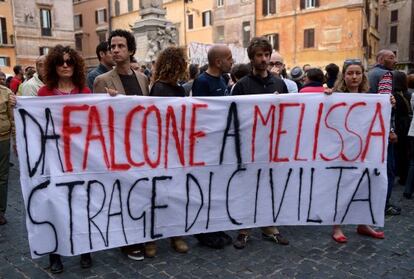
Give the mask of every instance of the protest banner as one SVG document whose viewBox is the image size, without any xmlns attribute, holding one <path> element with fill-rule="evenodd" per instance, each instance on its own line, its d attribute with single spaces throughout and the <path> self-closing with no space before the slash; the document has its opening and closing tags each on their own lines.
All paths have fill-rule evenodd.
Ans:
<svg viewBox="0 0 414 279">
<path fill-rule="evenodd" d="M 167 98 L 128 96 L 111 97 L 99 94 L 68 97 L 18 98 L 15 115 L 22 190 L 27 214 L 26 222 L 32 257 L 36 258 L 52 252 L 67 256 L 143 242 L 172 236 L 273 225 L 296 225 L 367 224 L 383 226 L 387 184 L 386 165 L 390 112 L 389 96 L 373 94 L 299 94 L 232 96 L 217 98 Z"/>
</svg>

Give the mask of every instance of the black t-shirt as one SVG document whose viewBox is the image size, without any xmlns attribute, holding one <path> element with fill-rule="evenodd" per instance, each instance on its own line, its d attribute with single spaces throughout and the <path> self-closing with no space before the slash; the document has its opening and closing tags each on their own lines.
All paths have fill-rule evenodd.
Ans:
<svg viewBox="0 0 414 279">
<path fill-rule="evenodd" d="M 283 80 L 274 76 L 268 72 L 267 77 L 263 78 L 252 73 L 244 77 L 237 82 L 232 92 L 232 95 L 237 95 L 260 94 L 283 93 L 288 93 L 288 90 Z"/>
<path fill-rule="evenodd" d="M 184 97 L 185 95 L 185 90 L 182 86 L 178 85 L 172 85 L 164 82 L 158 81 L 154 83 L 154 84 L 151 88 L 149 95 L 151 96 L 172 97 Z"/>
<path fill-rule="evenodd" d="M 125 91 L 125 95 L 143 95 L 141 88 L 135 74 L 134 73 L 131 75 L 125 75 L 119 74 L 119 76 L 120 78 Z"/>
</svg>

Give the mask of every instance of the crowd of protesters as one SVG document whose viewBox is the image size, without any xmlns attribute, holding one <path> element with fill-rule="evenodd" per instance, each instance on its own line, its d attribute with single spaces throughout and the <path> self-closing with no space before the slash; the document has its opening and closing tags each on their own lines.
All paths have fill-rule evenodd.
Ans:
<svg viewBox="0 0 414 279">
<path fill-rule="evenodd" d="M 393 113 L 389 139 L 387 165 L 388 187 L 385 209 L 385 215 L 399 215 L 402 209 L 390 203 L 392 188 L 397 176 L 401 185 L 405 185 L 403 197 L 410 200 L 414 191 L 414 124 L 412 120 L 414 100 L 411 96 L 414 90 L 414 73 L 407 74 L 394 69 L 397 63 L 395 55 L 391 50 L 380 50 L 377 55 L 377 63 L 368 72 L 360 59 L 346 59 L 342 65 L 330 64 L 323 70 L 308 64 L 294 67 L 288 72 L 281 54 L 272 50 L 272 46 L 266 38 L 256 37 L 251 40 L 247 50 L 250 64 L 233 64 L 232 52 L 226 45 L 213 45 L 208 52 L 208 64 L 201 66 L 194 64 L 188 65 L 185 49 L 172 46 L 163 50 L 151 65 L 139 65 L 135 59 L 136 45 L 134 36 L 126 30 L 116 30 L 111 32 L 107 42 L 100 43 L 95 50 L 100 65 L 86 74 L 84 60 L 74 49 L 68 46 L 57 45 L 45 56 L 41 56 L 37 59 L 35 67 L 28 67 L 24 69 L 18 65 L 14 67 L 15 76 L 7 80 L 5 74 L 0 72 L 0 225 L 6 224 L 7 193 L 10 150 L 15 149 L 13 138 L 15 133 L 12 109 L 16 102 L 15 95 L 32 96 L 47 96 L 100 93 L 114 95 L 118 94 L 168 97 L 245 95 L 249 94 L 322 93 L 330 94 L 334 92 L 353 93 L 370 93 L 389 94 Z M 236 249 L 243 249 L 247 244 L 250 233 L 250 229 L 242 229 L 234 240 L 224 232 L 214 232 L 195 235 L 200 243 L 212 248 L 221 248 L 232 243 Z M 144 244 L 136 244 L 122 247 L 121 251 L 129 258 L 135 260 L 154 257 L 157 251 L 156 242 L 152 241 Z M 261 228 L 263 238 L 282 245 L 289 245 L 289 240 L 274 226 Z M 379 239 L 384 238 L 384 233 L 361 223 L 357 228 L 357 233 Z M 180 253 L 185 253 L 190 249 L 182 237 L 171 237 L 171 248 Z M 58 273 L 64 271 L 60 255 L 52 254 L 49 256 L 51 273 Z M 339 243 L 347 243 L 347 238 L 339 225 L 334 225 L 332 235 L 333 240 Z M 91 254 L 82 254 L 80 264 L 85 268 L 92 266 Z"/>
</svg>

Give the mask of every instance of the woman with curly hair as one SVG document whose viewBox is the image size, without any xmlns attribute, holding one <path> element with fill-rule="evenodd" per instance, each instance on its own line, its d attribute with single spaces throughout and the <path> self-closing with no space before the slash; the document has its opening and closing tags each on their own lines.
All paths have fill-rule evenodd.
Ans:
<svg viewBox="0 0 414 279">
<path fill-rule="evenodd" d="M 48 54 L 46 58 L 44 78 L 45 86 L 41 87 L 38 92 L 38 96 L 46 96 L 65 95 L 85 93 L 91 93 L 90 89 L 86 85 L 85 65 L 81 56 L 73 49 L 69 46 L 56 45 Z"/>
<path fill-rule="evenodd" d="M 48 54 L 45 61 L 44 78 L 45 86 L 41 87 L 38 92 L 38 96 L 46 96 L 65 95 L 85 93 L 91 93 L 90 89 L 86 87 L 85 66 L 83 59 L 75 50 L 68 46 L 56 45 Z M 60 255 L 56 254 L 49 254 L 50 269 L 51 273 L 61 273 L 63 270 L 63 266 Z M 82 268 L 89 268 L 92 264 L 90 253 L 80 255 L 81 257 L 80 264 Z"/>
<path fill-rule="evenodd" d="M 334 87 L 333 92 L 355 93 L 367 93 L 369 88 L 369 83 L 365 71 L 364 67 L 359 59 L 349 59 L 344 62 L 342 73 L 342 76 L 338 77 L 337 81 Z M 357 233 L 379 239 L 384 239 L 384 232 L 376 231 L 368 225 L 358 225 L 357 229 Z M 336 242 L 341 243 L 346 243 L 347 239 L 342 230 L 340 225 L 334 225 L 333 230 L 332 237 Z"/>
<path fill-rule="evenodd" d="M 173 47 L 168 47 L 159 54 L 155 64 L 155 70 L 153 76 L 153 84 L 150 91 L 150 96 L 171 97 L 185 97 L 185 91 L 183 87 L 178 84 L 179 80 L 185 79 L 187 68 L 187 61 L 185 52 L 183 48 Z M 172 249 L 180 253 L 185 253 L 189 250 L 188 246 L 182 237 L 170 237 Z M 145 244 L 145 255 L 150 258 L 155 257 L 157 248 L 155 241 L 150 241 Z"/>
<path fill-rule="evenodd" d="M 153 84 L 150 91 L 150 96 L 177 97 L 185 97 L 185 91 L 183 87 L 178 84 L 179 81 L 185 79 L 187 72 L 187 59 L 184 48 L 172 47 L 168 47 L 160 53 L 156 61 L 155 66 L 155 70 L 153 74 Z"/>
</svg>

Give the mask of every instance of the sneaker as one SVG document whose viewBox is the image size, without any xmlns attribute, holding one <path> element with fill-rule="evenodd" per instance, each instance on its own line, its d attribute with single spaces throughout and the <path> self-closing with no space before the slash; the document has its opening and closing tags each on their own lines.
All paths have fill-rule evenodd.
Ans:
<svg viewBox="0 0 414 279">
<path fill-rule="evenodd" d="M 263 233 L 262 232 L 262 237 L 267 240 L 269 240 L 281 245 L 287 245 L 289 244 L 289 240 L 281 235 L 280 233 L 270 234 L 272 235 L 267 235 Z"/>
<path fill-rule="evenodd" d="M 233 244 L 234 248 L 239 249 L 244 249 L 246 246 L 247 242 L 249 238 L 249 236 L 245 234 L 238 234 L 237 238 L 234 242 Z"/>
<path fill-rule="evenodd" d="M 0 213 L 0 225 L 5 225 L 7 223 L 7 219 L 5 218 L 4 213 Z"/>
<path fill-rule="evenodd" d="M 85 253 L 87 254 L 81 254 L 80 262 L 80 266 L 83 268 L 90 268 L 92 265 L 92 261 L 91 254 L 89 253 Z"/>
<path fill-rule="evenodd" d="M 132 260 L 140 261 L 144 259 L 144 245 L 142 244 L 131 244 L 133 245 L 124 246 L 120 248 L 122 253 Z"/>
<path fill-rule="evenodd" d="M 398 207 L 393 205 L 388 205 L 385 210 L 385 215 L 393 216 L 398 215 L 402 214 L 401 213 L 401 208 Z"/>
<path fill-rule="evenodd" d="M 62 264 L 60 255 L 56 254 L 49 254 L 50 270 L 51 273 L 53 274 L 57 274 L 63 272 L 63 264 Z"/>
<path fill-rule="evenodd" d="M 170 239 L 171 243 L 171 247 L 177 252 L 180 253 L 187 253 L 189 249 L 189 248 L 187 244 L 182 237 L 173 237 L 171 238 Z"/>
<path fill-rule="evenodd" d="M 144 249 L 145 253 L 145 257 L 150 258 L 154 258 L 156 254 L 157 250 L 157 247 L 155 241 L 151 241 L 146 243 L 145 244 Z"/>
</svg>

